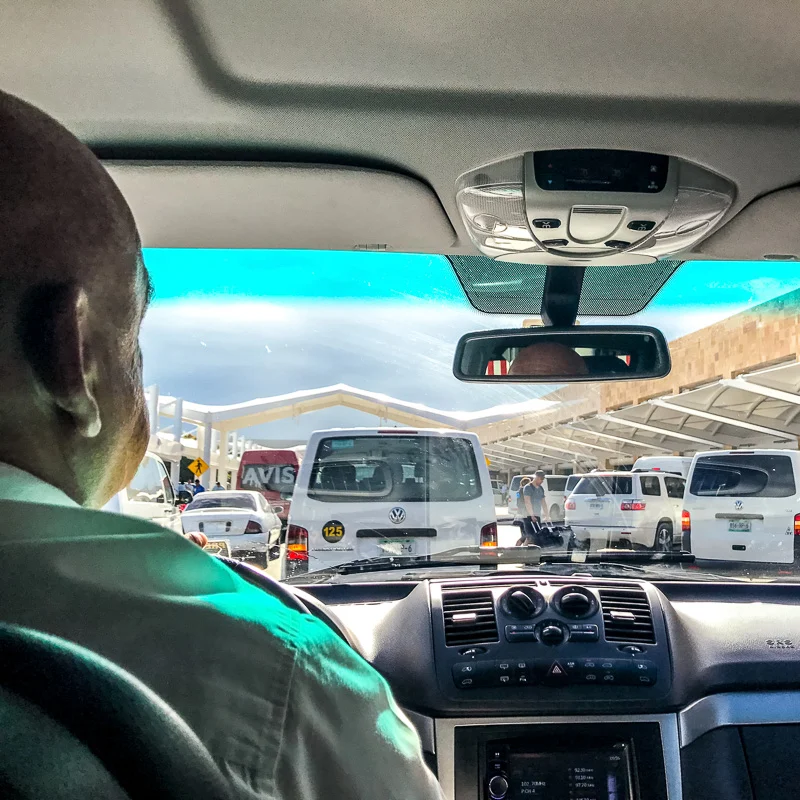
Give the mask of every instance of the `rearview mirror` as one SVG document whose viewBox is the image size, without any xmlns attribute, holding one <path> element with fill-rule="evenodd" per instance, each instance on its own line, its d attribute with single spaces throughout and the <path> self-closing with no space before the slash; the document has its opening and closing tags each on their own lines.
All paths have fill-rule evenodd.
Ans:
<svg viewBox="0 0 800 800">
<path fill-rule="evenodd" d="M 663 377 L 669 373 L 671 365 L 667 343 L 662 333 L 655 328 L 635 326 L 584 326 L 567 328 L 546 327 L 473 332 L 464 335 L 457 345 L 453 369 L 456 379 L 469 382 L 503 382 L 558 383 L 646 379 Z"/>
</svg>

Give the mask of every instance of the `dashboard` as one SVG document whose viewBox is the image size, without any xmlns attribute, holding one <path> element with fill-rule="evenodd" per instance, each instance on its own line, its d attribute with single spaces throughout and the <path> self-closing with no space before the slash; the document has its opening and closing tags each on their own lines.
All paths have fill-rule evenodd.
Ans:
<svg viewBox="0 0 800 800">
<path fill-rule="evenodd" d="M 654 582 L 605 578 L 494 574 L 473 578 L 303 586 L 304 592 L 325 608 L 350 641 L 385 677 L 420 735 L 427 762 L 437 774 L 447 797 L 457 800 L 673 800 L 680 798 L 774 800 L 800 796 L 800 767 L 796 766 L 800 729 L 800 585 L 713 582 Z"/>
</svg>

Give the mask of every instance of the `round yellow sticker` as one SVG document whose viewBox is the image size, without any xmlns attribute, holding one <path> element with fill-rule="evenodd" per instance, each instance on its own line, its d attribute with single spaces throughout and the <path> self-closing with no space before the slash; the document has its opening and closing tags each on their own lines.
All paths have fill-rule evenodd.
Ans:
<svg viewBox="0 0 800 800">
<path fill-rule="evenodd" d="M 342 523 L 336 520 L 331 520 L 324 525 L 322 529 L 322 534 L 325 541 L 332 542 L 337 542 L 341 540 L 345 533 L 345 529 Z"/>
</svg>

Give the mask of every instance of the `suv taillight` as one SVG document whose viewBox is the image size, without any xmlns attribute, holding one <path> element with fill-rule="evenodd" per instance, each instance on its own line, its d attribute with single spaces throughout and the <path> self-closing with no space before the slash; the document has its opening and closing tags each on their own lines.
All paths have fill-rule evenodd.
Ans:
<svg viewBox="0 0 800 800">
<path fill-rule="evenodd" d="M 250 520 L 247 524 L 245 530 L 245 534 L 259 534 L 264 532 L 260 524 L 254 520 Z"/>
<path fill-rule="evenodd" d="M 496 522 L 483 526 L 481 530 L 480 541 L 480 546 L 491 547 L 497 547 L 498 543 L 498 531 Z"/>
<path fill-rule="evenodd" d="M 565 510 L 574 510 L 576 509 L 576 505 L 575 501 L 569 500 L 568 499 L 565 503 Z"/>
<path fill-rule="evenodd" d="M 287 532 L 287 559 L 291 561 L 308 561 L 308 532 L 305 528 L 295 525 L 289 525 Z"/>
<path fill-rule="evenodd" d="M 681 519 L 681 528 L 683 533 L 687 534 L 691 532 L 691 519 L 690 512 L 683 509 Z M 798 533 L 798 514 L 795 518 L 795 533 Z"/>
<path fill-rule="evenodd" d="M 643 511 L 646 507 L 646 503 L 639 501 L 623 501 L 620 505 L 620 510 L 625 511 Z"/>
</svg>

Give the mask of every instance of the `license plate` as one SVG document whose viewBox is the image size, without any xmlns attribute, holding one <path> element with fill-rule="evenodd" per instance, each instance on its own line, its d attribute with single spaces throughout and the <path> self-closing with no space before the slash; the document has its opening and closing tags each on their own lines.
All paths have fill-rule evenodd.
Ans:
<svg viewBox="0 0 800 800">
<path fill-rule="evenodd" d="M 417 544 L 415 540 L 403 539 L 398 540 L 383 540 L 379 542 L 379 546 L 383 552 L 388 555 L 409 556 L 417 555 Z"/>
<path fill-rule="evenodd" d="M 599 502 L 589 502 L 588 505 L 589 508 L 595 510 L 600 510 L 603 508 L 603 504 Z"/>
<path fill-rule="evenodd" d="M 206 534 L 221 533 L 225 531 L 225 522 L 206 522 L 203 529 Z"/>
<path fill-rule="evenodd" d="M 751 520 L 729 520 L 729 532 L 751 532 Z"/>
<path fill-rule="evenodd" d="M 230 557 L 230 543 L 226 540 L 209 540 L 208 544 L 203 549 L 213 555 L 220 555 L 226 557 Z"/>
</svg>

